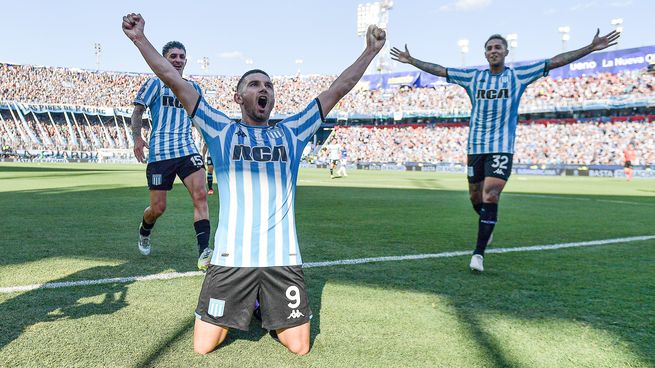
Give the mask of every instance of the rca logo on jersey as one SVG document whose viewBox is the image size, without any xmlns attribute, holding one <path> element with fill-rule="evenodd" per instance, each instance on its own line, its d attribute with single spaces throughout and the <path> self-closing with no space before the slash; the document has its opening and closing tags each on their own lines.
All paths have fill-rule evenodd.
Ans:
<svg viewBox="0 0 655 368">
<path fill-rule="evenodd" d="M 288 158 L 285 146 L 276 146 L 272 147 L 264 146 L 258 146 L 252 147 L 238 144 L 240 145 L 234 145 L 232 157 L 233 160 L 239 160 L 263 162 L 269 162 L 274 161 L 287 162 Z"/>
<path fill-rule="evenodd" d="M 180 108 L 184 108 L 183 107 L 179 100 L 173 96 L 162 96 L 162 105 L 164 106 Z"/>
<path fill-rule="evenodd" d="M 494 99 L 509 98 L 509 90 L 506 88 L 504 88 L 499 90 L 493 89 L 485 90 L 480 88 L 477 92 L 476 98 L 479 99 Z"/>
<path fill-rule="evenodd" d="M 299 310 L 292 310 L 291 314 L 287 317 L 287 319 L 291 319 L 291 318 L 295 319 L 304 316 Z"/>
</svg>

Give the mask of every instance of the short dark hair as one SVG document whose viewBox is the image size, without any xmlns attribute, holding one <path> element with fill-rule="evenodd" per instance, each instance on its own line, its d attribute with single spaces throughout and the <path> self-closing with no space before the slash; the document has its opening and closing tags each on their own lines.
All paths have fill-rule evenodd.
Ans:
<svg viewBox="0 0 655 368">
<path fill-rule="evenodd" d="M 508 43 L 506 39 L 502 36 L 499 34 L 492 34 L 485 43 L 484 46 L 486 50 L 487 43 L 491 40 L 494 39 L 498 39 L 502 42 L 506 49 L 508 48 Z"/>
<path fill-rule="evenodd" d="M 186 50 L 185 47 L 181 42 L 177 41 L 170 41 L 163 46 L 162 51 L 162 55 L 165 56 L 171 49 L 176 48 L 183 50 L 186 54 Z"/>
<path fill-rule="evenodd" d="M 269 79 L 270 77 L 265 71 L 258 69 L 253 69 L 244 73 L 239 80 L 237 84 L 236 91 L 238 92 L 241 85 L 245 79 L 248 75 L 255 74 L 257 73 L 266 75 Z"/>
</svg>

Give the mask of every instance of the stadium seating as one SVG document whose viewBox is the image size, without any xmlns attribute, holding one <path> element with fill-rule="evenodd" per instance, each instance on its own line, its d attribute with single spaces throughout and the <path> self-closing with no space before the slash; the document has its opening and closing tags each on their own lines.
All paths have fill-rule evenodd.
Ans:
<svg viewBox="0 0 655 368">
<path fill-rule="evenodd" d="M 74 106 L 78 113 L 33 113 L 19 109 L 14 105 L 9 109 L 0 110 L 0 143 L 15 150 L 71 150 L 128 149 L 132 146 L 127 112 L 138 89 L 151 75 L 119 72 L 95 72 L 76 69 L 0 64 L 0 103 L 64 105 Z M 519 124 L 515 158 L 515 163 L 538 164 L 622 164 L 622 150 L 628 142 L 634 142 L 640 154 L 641 164 L 655 165 L 655 127 L 650 116 L 642 116 L 630 122 L 605 119 L 578 121 L 547 119 L 534 124 Z M 333 134 L 337 141 L 348 149 L 350 161 L 436 162 L 457 163 L 465 162 L 467 126 L 459 124 L 428 124 L 423 126 L 399 125 L 383 128 L 356 126 L 338 127 Z M 602 74 L 566 79 L 543 78 L 527 89 L 522 99 L 521 109 L 523 113 L 571 109 L 584 110 L 593 106 L 619 103 L 628 106 L 634 102 L 655 100 L 655 75 L 636 71 L 614 74 Z M 454 85 L 441 85 L 434 88 L 418 88 L 408 87 L 392 90 L 354 90 L 335 107 L 334 115 L 347 117 L 354 114 L 376 116 L 466 116 L 470 110 L 470 102 L 463 89 Z M 272 77 L 276 90 L 276 114 L 281 117 L 298 111 L 312 98 L 331 84 L 336 76 L 312 75 L 308 76 Z M 238 107 L 232 100 L 238 77 L 208 76 L 194 76 L 211 104 L 233 116 L 239 114 Z M 115 108 L 120 110 L 116 115 L 81 113 L 86 108 Z M 322 152 L 318 152 L 319 160 L 324 159 Z"/>
</svg>

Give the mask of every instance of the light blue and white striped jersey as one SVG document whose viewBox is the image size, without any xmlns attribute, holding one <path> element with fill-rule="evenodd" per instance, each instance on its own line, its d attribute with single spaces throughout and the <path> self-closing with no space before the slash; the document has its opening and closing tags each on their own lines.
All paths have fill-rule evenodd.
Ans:
<svg viewBox="0 0 655 368">
<path fill-rule="evenodd" d="M 493 74 L 488 70 L 447 68 L 447 81 L 464 87 L 471 101 L 472 107 L 469 127 L 468 148 L 468 154 L 505 153 L 513 153 L 514 149 L 515 134 L 518 121 L 518 110 L 520 99 L 527 86 L 541 77 L 547 75 L 547 61 L 542 61 L 512 68 L 507 67 L 499 74 Z"/>
<path fill-rule="evenodd" d="M 185 110 L 170 88 L 163 83 L 159 78 L 153 77 L 144 83 L 135 97 L 134 103 L 149 107 L 153 125 L 149 141 L 148 163 L 196 154 L 198 150 L 194 143 L 191 130 L 192 124 Z M 197 82 L 188 81 L 202 96 L 202 92 Z"/>
<path fill-rule="evenodd" d="M 302 261 L 296 232 L 295 217 L 295 193 L 297 176 L 303 150 L 324 120 L 318 99 L 314 99 L 304 110 L 283 120 L 273 127 L 252 126 L 233 121 L 220 111 L 210 106 L 201 96 L 192 116 L 193 123 L 201 132 L 208 146 L 214 165 L 220 204 L 218 227 L 216 231 L 212 264 L 230 267 L 263 267 L 301 265 Z"/>
</svg>

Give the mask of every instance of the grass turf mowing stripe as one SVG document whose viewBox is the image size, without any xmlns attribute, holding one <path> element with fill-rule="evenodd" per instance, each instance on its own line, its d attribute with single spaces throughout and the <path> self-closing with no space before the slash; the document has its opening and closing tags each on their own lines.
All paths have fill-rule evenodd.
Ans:
<svg viewBox="0 0 655 368">
<path fill-rule="evenodd" d="M 651 203 L 638 202 L 630 201 L 614 200 L 602 199 L 591 198 L 579 197 L 568 197 L 564 196 L 552 195 L 514 193 L 503 193 L 506 195 L 514 196 L 535 198 L 554 199 L 568 200 L 586 201 L 590 201 L 608 203 L 628 204 L 633 205 L 642 205 L 651 206 L 655 205 L 655 204 Z"/>
<path fill-rule="evenodd" d="M 186 277 L 200 276 L 204 274 L 199 271 L 193 271 L 181 273 L 177 272 L 171 273 L 166 273 L 143 276 L 137 276 L 74 281 L 68 282 L 59 282 L 18 286 L 0 288 L 0 293 L 8 293 L 29 291 L 39 289 L 49 289 L 116 283 L 128 283 L 138 281 L 165 280 Z M 317 262 L 310 262 L 303 264 L 303 268 L 326 267 L 340 265 L 351 265 L 369 263 L 394 261 L 415 260 L 435 258 L 445 258 L 470 255 L 472 251 L 455 251 L 440 253 L 376 257 Z M 646 236 L 640 236 L 590 241 L 544 245 L 489 249 L 485 253 L 503 253 L 537 251 L 552 250 L 580 247 L 584 247 L 649 240 L 655 239 L 655 235 L 650 235 Z"/>
</svg>

